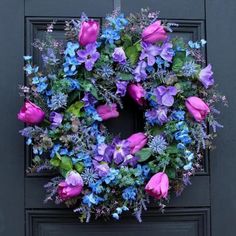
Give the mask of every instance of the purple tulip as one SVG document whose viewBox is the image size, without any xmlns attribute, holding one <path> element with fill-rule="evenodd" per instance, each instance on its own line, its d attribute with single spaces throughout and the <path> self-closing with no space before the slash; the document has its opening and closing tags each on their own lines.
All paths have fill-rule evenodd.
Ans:
<svg viewBox="0 0 236 236">
<path fill-rule="evenodd" d="M 119 112 L 117 110 L 117 105 L 113 103 L 114 104 L 108 105 L 106 104 L 98 106 L 97 108 L 97 112 L 102 119 L 102 120 L 106 120 L 111 118 L 115 118 L 119 116 Z"/>
<path fill-rule="evenodd" d="M 128 90 L 129 95 L 133 98 L 133 100 L 141 106 L 143 106 L 145 104 L 145 100 L 144 97 L 146 92 L 145 91 L 142 86 L 138 83 L 137 85 L 133 84 L 131 84 L 129 85 L 127 90 Z"/>
<path fill-rule="evenodd" d="M 81 27 L 78 38 L 80 45 L 85 46 L 88 44 L 93 43 L 96 41 L 99 33 L 99 23 L 97 21 L 91 20 L 87 20 L 89 21 L 84 21 L 81 25 Z"/>
<path fill-rule="evenodd" d="M 65 181 L 60 182 L 58 186 L 58 193 L 60 198 L 64 201 L 77 196 L 81 193 L 83 186 L 83 180 L 80 175 L 80 174 L 75 171 L 70 171 L 67 175 Z"/>
<path fill-rule="evenodd" d="M 199 79 L 205 88 L 208 89 L 210 86 L 214 85 L 214 81 L 212 69 L 212 66 L 209 64 L 208 66 L 201 70 L 199 75 Z"/>
<path fill-rule="evenodd" d="M 144 133 L 140 132 L 138 133 L 136 133 L 130 136 L 127 140 L 129 142 L 129 146 L 131 149 L 131 154 L 134 154 L 143 148 L 146 144 L 148 140 L 146 135 Z"/>
<path fill-rule="evenodd" d="M 160 20 L 158 20 L 156 21 L 144 29 L 142 33 L 142 40 L 145 42 L 151 43 L 155 43 L 159 41 L 163 41 L 167 38 L 167 34 L 162 25 Z"/>
<path fill-rule="evenodd" d="M 26 101 L 24 105 L 20 110 L 20 111 L 17 116 L 18 116 L 18 119 L 30 125 L 37 124 L 41 123 L 44 119 L 45 118 L 45 114 L 43 110 L 39 107 L 30 101 Z"/>
<path fill-rule="evenodd" d="M 55 128 L 61 125 L 61 123 L 63 119 L 63 115 L 59 113 L 55 112 L 51 112 L 50 115 L 49 119 L 51 123 L 51 126 Z"/>
<path fill-rule="evenodd" d="M 153 176 L 151 178 L 145 187 L 146 192 L 151 196 L 159 200 L 162 198 L 167 198 L 169 186 L 169 181 L 168 177 L 165 173 L 161 172 L 160 172 L 158 173 L 157 173 Z"/>
<path fill-rule="evenodd" d="M 194 118 L 197 122 L 200 122 L 204 120 L 209 112 L 210 112 L 210 110 L 207 104 L 203 102 L 200 98 L 196 97 L 192 96 L 194 97 L 189 97 L 185 102 L 185 106 L 186 106 L 189 112 Z"/>
<path fill-rule="evenodd" d="M 126 56 L 124 51 L 122 47 L 119 47 L 115 48 L 113 53 L 112 56 L 114 61 L 119 63 L 121 64 L 125 64 L 126 62 Z"/>
</svg>

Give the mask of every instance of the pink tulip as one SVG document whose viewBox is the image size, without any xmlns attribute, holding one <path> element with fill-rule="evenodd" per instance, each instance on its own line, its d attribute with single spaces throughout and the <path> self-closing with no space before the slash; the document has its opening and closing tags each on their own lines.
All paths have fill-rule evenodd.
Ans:
<svg viewBox="0 0 236 236">
<path fill-rule="evenodd" d="M 45 114 L 43 110 L 39 107 L 33 103 L 29 101 L 26 101 L 24 105 L 21 109 L 17 116 L 18 116 L 18 119 L 30 125 L 35 124 L 37 124 L 43 121 L 45 117 Z"/>
<path fill-rule="evenodd" d="M 83 181 L 80 175 L 80 174 L 75 171 L 70 171 L 65 180 L 65 181 L 60 182 L 58 186 L 58 193 L 61 199 L 64 201 L 79 195 L 81 193 L 83 186 Z"/>
<path fill-rule="evenodd" d="M 189 112 L 194 118 L 196 121 L 200 122 L 204 120 L 209 112 L 210 112 L 210 110 L 207 104 L 203 102 L 200 98 L 196 97 L 192 96 L 194 97 L 189 97 L 185 102 L 185 106 L 186 106 Z"/>
<path fill-rule="evenodd" d="M 160 172 L 158 173 L 157 173 L 153 176 L 151 178 L 145 187 L 146 192 L 151 196 L 152 196 L 157 199 L 165 198 L 166 200 L 168 193 L 169 185 L 169 181 L 168 177 L 165 173 L 161 172 Z"/>
<path fill-rule="evenodd" d="M 79 38 L 79 41 L 80 45 L 85 46 L 90 43 L 94 43 L 97 39 L 99 32 L 99 23 L 97 21 L 91 20 L 87 20 L 89 21 L 85 21 L 82 23 L 78 38 Z"/>
<path fill-rule="evenodd" d="M 131 154 L 133 154 L 137 152 L 143 148 L 146 144 L 148 140 L 146 135 L 144 133 L 140 132 L 138 133 L 136 133 L 130 136 L 127 140 L 129 141 L 129 145 L 131 149 Z"/>
<path fill-rule="evenodd" d="M 97 107 L 97 112 L 102 119 L 102 120 L 106 120 L 111 118 L 115 118 L 119 116 L 119 112 L 117 110 L 117 105 L 113 103 L 114 104 L 109 105 L 103 104 L 105 105 L 101 105 Z"/>
<path fill-rule="evenodd" d="M 159 41 L 163 41 L 167 38 L 167 34 L 162 25 L 160 20 L 158 20 L 156 21 L 144 29 L 142 33 L 142 40 L 149 43 L 154 43 Z"/>
<path fill-rule="evenodd" d="M 144 97 L 145 95 L 145 91 L 142 86 L 138 83 L 137 85 L 133 84 L 130 84 L 127 89 L 129 94 L 134 100 L 135 101 L 140 105 L 143 106 L 145 103 Z"/>
</svg>

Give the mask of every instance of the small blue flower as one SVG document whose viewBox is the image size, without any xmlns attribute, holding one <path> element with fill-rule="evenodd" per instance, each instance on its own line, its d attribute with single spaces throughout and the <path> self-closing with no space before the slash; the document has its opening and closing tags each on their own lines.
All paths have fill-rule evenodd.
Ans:
<svg viewBox="0 0 236 236">
<path fill-rule="evenodd" d="M 108 184 L 109 184 L 115 180 L 117 175 L 119 174 L 119 170 L 118 170 L 111 168 L 110 169 L 110 170 L 108 174 L 108 176 L 107 174 L 104 178 L 105 183 Z"/>
<path fill-rule="evenodd" d="M 55 144 L 52 149 L 51 152 L 50 157 L 53 158 L 56 154 L 57 153 L 58 153 L 61 147 L 61 145 L 59 144 Z"/>
<path fill-rule="evenodd" d="M 106 42 L 108 42 L 110 44 L 114 44 L 114 41 L 116 41 L 120 39 L 120 35 L 118 31 L 112 29 L 112 28 L 108 28 L 104 30 L 101 36 L 101 38 L 106 40 Z"/>
<path fill-rule="evenodd" d="M 63 93 L 57 93 L 59 94 L 52 95 L 51 99 L 48 103 L 48 105 L 52 110 L 56 110 L 60 108 L 65 107 L 67 103 L 67 99 L 68 95 Z"/>
<path fill-rule="evenodd" d="M 119 220 L 119 215 L 117 213 L 113 213 L 112 216 L 114 219 Z"/>
<path fill-rule="evenodd" d="M 192 61 L 188 62 L 185 62 L 185 63 L 182 68 L 182 72 L 185 77 L 189 77 L 193 76 L 197 73 L 197 69 L 196 64 Z"/>
<path fill-rule="evenodd" d="M 176 120 L 177 121 L 183 121 L 185 118 L 185 112 L 181 110 L 177 111 L 173 111 L 173 113 L 171 115 L 172 119 Z"/>
<path fill-rule="evenodd" d="M 159 135 L 158 135 L 154 137 L 151 141 L 149 145 L 149 146 L 155 154 L 156 153 L 163 154 L 167 147 L 167 143 L 163 136 Z"/>
<path fill-rule="evenodd" d="M 188 170 L 192 169 L 192 162 L 190 162 L 182 168 L 184 168 L 184 170 Z"/>
<path fill-rule="evenodd" d="M 137 189 L 136 188 L 131 186 L 132 187 L 129 187 L 125 189 L 124 190 L 122 194 L 123 199 L 126 200 L 135 200 L 136 198 L 137 193 Z"/>
<path fill-rule="evenodd" d="M 28 56 L 23 56 L 24 60 L 27 61 L 31 60 L 32 58 L 32 56 L 30 56 L 26 55 Z"/>
<path fill-rule="evenodd" d="M 66 50 L 64 52 L 65 55 L 69 55 L 71 57 L 75 57 L 76 53 L 76 51 L 79 47 L 79 44 L 77 43 L 68 42 L 67 45 Z"/>
<path fill-rule="evenodd" d="M 87 114 L 89 116 L 93 118 L 93 120 L 102 121 L 102 119 L 98 114 L 94 106 L 90 105 L 86 107 L 85 106 L 85 111 Z"/>
<path fill-rule="evenodd" d="M 97 181 L 93 183 L 90 183 L 89 186 L 92 190 L 92 192 L 94 192 L 96 194 L 100 194 L 104 189 L 105 188 L 101 185 L 102 183 L 102 181 L 100 180 Z"/>
<path fill-rule="evenodd" d="M 177 149 L 182 150 L 184 150 L 186 148 L 184 144 L 182 143 L 178 143 L 177 145 Z"/>
<path fill-rule="evenodd" d="M 89 206 L 90 208 L 92 205 L 96 205 L 98 204 L 102 201 L 104 200 L 102 198 L 98 196 L 93 193 L 91 193 L 89 194 L 84 196 L 83 199 L 83 203 Z"/>
</svg>

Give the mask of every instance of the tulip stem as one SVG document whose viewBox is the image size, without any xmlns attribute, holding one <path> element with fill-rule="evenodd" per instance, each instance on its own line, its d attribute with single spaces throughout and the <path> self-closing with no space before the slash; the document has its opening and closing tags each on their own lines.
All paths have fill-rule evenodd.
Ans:
<svg viewBox="0 0 236 236">
<path fill-rule="evenodd" d="M 164 173 L 166 169 L 166 165 L 165 165 L 162 172 Z"/>
<path fill-rule="evenodd" d="M 134 43 L 134 46 L 142 41 L 142 39 L 139 40 Z"/>
</svg>

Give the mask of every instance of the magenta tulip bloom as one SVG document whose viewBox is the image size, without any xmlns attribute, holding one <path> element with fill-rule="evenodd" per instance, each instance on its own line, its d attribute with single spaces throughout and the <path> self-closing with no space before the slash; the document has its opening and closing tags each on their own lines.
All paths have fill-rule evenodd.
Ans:
<svg viewBox="0 0 236 236">
<path fill-rule="evenodd" d="M 119 112 L 117 110 L 117 105 L 113 103 L 114 104 L 108 105 L 101 105 L 97 107 L 97 112 L 102 119 L 102 120 L 106 120 L 111 118 L 115 118 L 119 116 Z"/>
<path fill-rule="evenodd" d="M 168 177 L 165 173 L 161 172 L 160 172 L 158 173 L 157 173 L 153 176 L 151 178 L 145 187 L 146 192 L 151 196 L 159 200 L 159 199 L 164 198 L 166 199 L 168 194 L 169 185 L 169 181 Z"/>
<path fill-rule="evenodd" d="M 130 136 L 127 140 L 129 141 L 129 145 L 131 149 L 131 154 L 133 154 L 137 152 L 143 148 L 146 144 L 148 140 L 146 135 L 144 133 L 140 132 L 138 133 L 136 133 Z"/>
<path fill-rule="evenodd" d="M 65 180 L 65 181 L 60 182 L 58 186 L 58 193 L 61 199 L 64 201 L 77 196 L 81 193 L 83 186 L 83 182 L 82 178 L 79 173 L 78 173 L 75 171 L 70 171 L 67 176 Z"/>
<path fill-rule="evenodd" d="M 134 100 L 136 102 L 140 105 L 143 106 L 145 104 L 145 100 L 144 98 L 145 94 L 145 90 L 143 88 L 140 84 L 134 85 L 136 84 L 130 84 L 127 89 L 129 94 Z"/>
<path fill-rule="evenodd" d="M 142 39 L 144 42 L 153 43 L 160 41 L 164 41 L 167 37 L 167 35 L 166 30 L 165 32 L 163 25 L 162 27 L 161 22 L 159 19 L 152 24 L 145 28 L 142 33 Z"/>
<path fill-rule="evenodd" d="M 200 122 L 204 120 L 209 112 L 210 112 L 210 110 L 207 104 L 203 102 L 204 101 L 197 97 L 192 96 L 194 97 L 189 97 L 185 102 L 185 106 L 186 106 L 189 112 L 194 118 L 196 121 Z"/>
<path fill-rule="evenodd" d="M 209 64 L 208 66 L 201 70 L 199 75 L 199 79 L 205 88 L 208 89 L 210 86 L 214 85 L 214 81 L 212 69 L 212 66 Z"/>
<path fill-rule="evenodd" d="M 44 119 L 45 118 L 45 114 L 43 110 L 39 107 L 33 103 L 29 101 L 26 101 L 24 105 L 21 109 L 17 116 L 18 116 L 18 119 L 30 125 L 37 124 L 41 123 Z"/>
<path fill-rule="evenodd" d="M 87 20 L 89 21 L 85 21 L 82 23 L 78 38 L 79 40 L 80 45 L 85 46 L 90 43 L 94 43 L 97 39 L 99 32 L 99 23 L 97 21 L 91 20 Z"/>
</svg>

